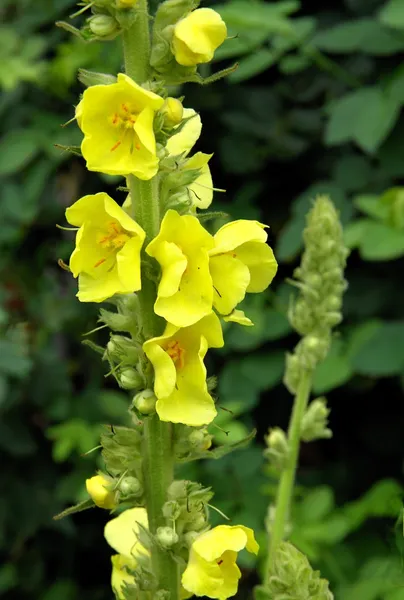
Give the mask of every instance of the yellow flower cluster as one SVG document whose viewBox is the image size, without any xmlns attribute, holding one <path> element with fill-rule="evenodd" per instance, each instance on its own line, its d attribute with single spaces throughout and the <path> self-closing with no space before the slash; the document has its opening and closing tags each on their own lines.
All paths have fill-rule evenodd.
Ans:
<svg viewBox="0 0 404 600">
<path fill-rule="evenodd" d="M 224 600 L 236 594 L 241 573 L 236 563 L 238 552 L 244 549 L 257 555 L 259 547 L 250 528 L 240 525 L 232 526 L 220 525 L 199 535 L 191 546 L 189 561 L 182 575 L 180 595 L 181 599 L 188 598 L 193 595 L 202 596 Z M 104 534 L 108 544 L 118 553 L 111 557 L 112 565 L 112 587 L 118 599 L 125 599 L 125 587 L 135 584 L 135 572 L 139 564 L 148 556 L 148 552 L 139 541 L 139 527 L 148 528 L 148 522 L 146 509 L 136 507 L 127 510 L 107 523 L 104 530 Z"/>
<path fill-rule="evenodd" d="M 266 244 L 267 236 L 264 225 L 256 221 L 240 220 L 228 223 L 212 235 L 202 226 L 196 214 L 196 209 L 209 207 L 212 199 L 212 181 L 208 164 L 211 155 L 199 152 L 189 158 L 189 153 L 199 137 L 202 127 L 200 117 L 190 108 L 182 112 L 183 126 L 175 125 L 165 147 L 169 156 L 182 157 L 184 170 L 199 170 L 199 174 L 183 193 L 192 197 L 189 214 L 180 214 L 174 209 L 167 210 L 162 220 L 159 233 L 145 248 L 145 252 L 159 264 L 161 272 L 154 311 L 168 323 L 160 336 L 144 341 L 143 349 L 155 370 L 154 390 L 158 400 L 156 410 L 161 420 L 198 426 L 210 423 L 216 415 L 214 403 L 207 388 L 204 358 L 208 348 L 224 346 L 218 313 L 225 319 L 247 325 L 252 323 L 236 307 L 248 293 L 258 293 L 266 289 L 276 273 L 277 264 L 271 248 Z M 88 168 L 110 174 L 135 175 L 143 180 L 156 175 L 158 163 L 153 125 L 155 112 L 164 106 L 162 113 L 165 119 L 171 105 L 179 116 L 178 106 L 139 86 L 125 75 L 120 74 L 116 84 L 94 85 L 86 90 L 75 114 L 84 135 L 82 149 Z M 78 299 L 84 302 L 101 302 L 117 294 L 133 293 L 141 289 L 141 251 L 146 233 L 124 210 L 104 192 L 82 198 L 66 210 L 66 218 L 71 225 L 78 227 L 75 249 L 70 259 L 70 269 L 79 282 Z"/>
</svg>

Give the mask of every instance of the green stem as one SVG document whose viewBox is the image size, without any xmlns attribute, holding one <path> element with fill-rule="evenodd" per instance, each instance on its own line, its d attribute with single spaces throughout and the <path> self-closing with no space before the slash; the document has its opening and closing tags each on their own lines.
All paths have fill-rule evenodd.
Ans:
<svg viewBox="0 0 404 600">
<path fill-rule="evenodd" d="M 137 5 L 137 16 L 135 21 L 131 27 L 123 31 L 123 43 L 125 66 L 126 73 L 135 81 L 140 85 L 148 79 L 150 74 L 150 40 L 149 21 L 147 0 L 138 0 Z"/>
<path fill-rule="evenodd" d="M 276 550 L 284 535 L 285 527 L 289 512 L 291 503 L 296 470 L 299 453 L 300 443 L 301 427 L 302 419 L 306 409 L 310 394 L 312 378 L 312 371 L 306 371 L 301 379 L 294 402 L 291 419 L 289 425 L 288 433 L 289 453 L 289 458 L 287 466 L 282 473 L 278 489 L 275 507 L 275 518 L 271 529 L 264 584 L 268 585 L 272 566 Z"/>
<path fill-rule="evenodd" d="M 161 509 L 167 498 L 167 488 L 173 480 L 173 439 L 172 424 L 161 422 L 156 414 L 145 418 L 144 423 L 143 469 L 146 501 L 150 532 L 155 535 L 159 526 L 167 525 Z M 150 73 L 149 59 L 150 55 L 150 39 L 147 0 L 138 0 L 137 6 L 139 11 L 133 25 L 123 33 L 123 41 L 126 73 L 139 84 L 147 80 Z M 132 203 L 133 218 L 142 226 L 146 234 L 145 245 L 157 235 L 160 225 L 160 216 L 157 177 L 147 181 L 140 180 L 133 176 L 128 176 L 128 182 Z M 169 553 L 155 544 L 151 551 L 153 572 L 157 582 L 157 589 L 164 590 L 170 593 L 170 600 L 179 600 L 179 577 L 178 566 Z M 156 285 L 143 271 L 142 288 L 138 295 L 144 338 L 148 339 L 161 333 L 160 320 L 155 314 L 153 308 L 156 297 Z M 142 260 L 147 263 L 148 258 L 143 249 Z M 147 383 L 152 387 L 152 380 Z"/>
</svg>

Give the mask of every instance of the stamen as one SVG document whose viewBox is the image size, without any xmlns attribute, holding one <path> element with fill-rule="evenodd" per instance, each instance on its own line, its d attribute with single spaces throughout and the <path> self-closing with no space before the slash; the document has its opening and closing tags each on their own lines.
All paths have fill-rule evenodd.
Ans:
<svg viewBox="0 0 404 600">
<path fill-rule="evenodd" d="M 111 151 L 112 152 L 118 148 L 121 144 L 123 142 L 119 141 L 111 148 L 110 152 Z"/>
<path fill-rule="evenodd" d="M 116 113 L 115 112 L 112 122 L 114 125 L 118 122 L 119 118 L 118 114 Z"/>
<path fill-rule="evenodd" d="M 140 144 L 138 142 L 135 146 L 136 150 L 140 150 L 141 148 Z"/>
<path fill-rule="evenodd" d="M 222 559 L 218 561 L 217 560 L 217 564 L 220 566 L 223 562 L 223 559 Z"/>
<path fill-rule="evenodd" d="M 102 264 L 106 262 L 106 258 L 103 258 L 99 260 L 94 266 L 94 268 L 96 268 Z"/>
</svg>

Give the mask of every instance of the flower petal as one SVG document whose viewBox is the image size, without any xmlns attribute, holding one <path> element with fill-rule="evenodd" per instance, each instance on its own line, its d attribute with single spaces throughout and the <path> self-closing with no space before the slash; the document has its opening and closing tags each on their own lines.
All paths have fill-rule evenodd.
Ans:
<svg viewBox="0 0 404 600">
<path fill-rule="evenodd" d="M 139 115 L 134 126 L 134 130 L 138 136 L 141 143 L 150 153 L 155 154 L 156 152 L 156 145 L 153 128 L 154 113 L 151 107 L 145 107 Z"/>
<path fill-rule="evenodd" d="M 135 559 L 129 559 L 119 554 L 111 556 L 112 567 L 111 584 L 112 589 L 120 600 L 125 600 L 125 595 L 123 591 L 125 588 L 125 584 L 132 585 L 135 583 L 134 577 L 127 571 L 125 567 L 134 570 L 137 564 Z"/>
<path fill-rule="evenodd" d="M 261 242 L 266 242 L 267 238 L 267 234 L 264 230 L 267 226 L 256 221 L 250 220 L 237 220 L 226 224 L 218 230 L 214 237 L 215 245 L 214 249 L 210 251 L 210 255 L 214 255 L 232 251 L 246 242 L 252 241 Z"/>
<path fill-rule="evenodd" d="M 231 313 L 235 306 L 244 299 L 247 288 L 250 282 L 250 278 L 249 269 L 239 260 L 228 254 L 224 254 L 219 256 L 212 256 L 209 263 L 209 267 L 214 289 L 213 304 L 219 313 L 227 315 Z"/>
<path fill-rule="evenodd" d="M 141 289 L 141 278 L 140 257 L 140 253 L 143 241 L 139 236 L 136 235 L 128 241 L 125 244 L 116 256 L 118 276 L 121 286 L 121 293 L 130 293 Z"/>
<path fill-rule="evenodd" d="M 187 380 L 183 380 L 178 383 L 178 389 L 174 389 L 173 393 L 168 397 L 159 399 L 156 404 L 156 410 L 160 420 L 175 423 L 182 423 L 191 426 L 198 427 L 210 423 L 215 417 L 217 413 L 213 400 L 206 390 L 191 383 Z"/>
<path fill-rule="evenodd" d="M 192 547 L 196 553 L 206 561 L 211 562 L 216 560 L 221 557 L 224 552 L 228 550 L 232 550 L 238 552 L 246 547 L 248 539 L 247 533 L 245 532 L 243 527 L 238 526 L 220 525 L 199 536 L 194 542 Z"/>
<path fill-rule="evenodd" d="M 79 289 L 77 295 L 78 299 L 82 302 L 102 302 L 117 293 L 125 293 L 125 290 L 123 290 L 118 275 L 117 267 L 115 266 L 111 272 L 109 272 L 107 276 L 100 279 L 96 279 L 86 273 L 80 273 L 78 279 Z"/>
<path fill-rule="evenodd" d="M 254 324 L 245 314 L 242 310 L 235 309 L 229 315 L 225 316 L 223 316 L 223 320 L 226 322 L 234 322 L 244 326 L 254 326 Z"/>
<path fill-rule="evenodd" d="M 195 111 L 194 109 L 184 108 L 183 115 L 183 119 L 190 119 L 181 128 L 181 130 L 170 137 L 167 142 L 166 148 L 170 154 L 176 156 L 184 153 L 187 155 L 200 137 L 202 126 L 201 118 Z"/>
<path fill-rule="evenodd" d="M 114 219 L 118 221 L 122 228 L 129 232 L 135 233 L 141 238 L 142 242 L 145 238 L 145 233 L 141 226 L 124 211 L 112 198 L 105 194 L 104 203 L 105 213 Z"/>
<path fill-rule="evenodd" d="M 246 292 L 257 293 L 264 291 L 272 281 L 277 271 L 278 265 L 272 250 L 269 246 L 260 242 L 246 242 L 235 250 L 236 257 L 245 264 L 249 270 L 251 279 Z"/>
<path fill-rule="evenodd" d="M 242 525 L 238 525 L 239 529 L 240 528 L 246 533 L 247 537 L 247 542 L 246 547 L 247 551 L 251 553 L 258 554 L 259 548 L 259 546 L 255 539 L 254 531 L 250 528 L 246 527 Z"/>
<path fill-rule="evenodd" d="M 137 103 L 139 113 L 146 106 L 150 106 L 155 111 L 159 110 L 164 103 L 164 99 L 153 92 L 147 90 L 139 85 L 127 75 L 123 73 L 119 73 L 117 77 L 118 84 L 124 84 L 131 93 L 131 100 Z"/>
<path fill-rule="evenodd" d="M 215 563 L 211 563 L 204 560 L 194 552 L 192 546 L 188 564 L 182 576 L 181 582 L 183 587 L 197 596 L 206 596 L 212 598 L 218 598 L 216 593 L 221 587 L 223 583 L 222 573 L 220 567 Z"/>
<path fill-rule="evenodd" d="M 139 542 L 137 537 L 139 529 L 139 524 L 148 529 L 148 522 L 146 508 L 135 507 L 122 512 L 119 516 L 106 523 L 104 530 L 104 536 L 108 543 L 114 550 L 128 559 L 134 558 L 140 554 L 147 554 L 146 550 Z"/>
<path fill-rule="evenodd" d="M 157 398 L 169 397 L 174 392 L 177 376 L 176 369 L 173 361 L 164 349 L 160 346 L 161 340 L 165 340 L 165 336 L 161 336 L 158 338 L 154 338 L 146 341 L 143 345 L 143 350 L 153 366 L 155 374 L 154 391 Z"/>
<path fill-rule="evenodd" d="M 93 195 L 87 195 L 79 199 L 71 206 L 66 209 L 65 213 L 68 223 L 74 226 L 81 227 L 86 221 L 90 221 L 93 226 L 105 222 L 105 202 L 106 198 L 109 198 L 108 194 L 101 192 Z"/>
<path fill-rule="evenodd" d="M 191 197 L 192 204 L 200 209 L 205 209 L 209 207 L 213 198 L 213 182 L 208 162 L 213 155 L 214 154 L 205 154 L 201 152 L 198 152 L 187 161 L 185 169 L 200 169 L 201 173 L 199 177 L 192 183 L 188 187 Z"/>
<path fill-rule="evenodd" d="M 187 259 L 179 247 L 175 243 L 163 241 L 155 249 L 154 256 L 161 266 L 162 270 L 162 276 L 159 285 L 159 295 L 162 297 L 169 297 L 177 292 L 183 275 L 187 267 Z"/>
</svg>

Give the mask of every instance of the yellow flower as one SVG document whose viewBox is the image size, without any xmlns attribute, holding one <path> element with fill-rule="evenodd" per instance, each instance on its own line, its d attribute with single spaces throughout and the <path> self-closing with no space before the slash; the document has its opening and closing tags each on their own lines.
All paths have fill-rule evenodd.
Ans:
<svg viewBox="0 0 404 600">
<path fill-rule="evenodd" d="M 111 556 L 112 568 L 112 572 L 111 585 L 118 598 L 124 600 L 125 597 L 124 592 L 125 585 L 132 585 L 136 582 L 130 572 L 136 569 L 139 556 L 149 554 L 138 540 L 139 524 L 145 528 L 148 528 L 148 522 L 146 508 L 135 507 L 125 511 L 118 516 L 107 523 L 104 530 L 104 535 L 108 543 L 118 554 Z"/>
<path fill-rule="evenodd" d="M 200 176 L 191 184 L 187 188 L 192 203 L 196 208 L 205 209 L 209 207 L 213 198 L 213 184 L 210 169 L 208 165 L 209 160 L 213 155 L 199 152 L 184 162 L 181 168 L 185 170 L 200 169 Z M 185 108 L 183 114 L 183 118 L 188 120 L 178 133 L 171 136 L 167 142 L 166 148 L 172 156 L 182 155 L 186 158 L 200 136 L 202 127 L 200 116 L 192 109 Z"/>
<path fill-rule="evenodd" d="M 212 281 L 209 271 L 209 261 L 208 252 L 213 246 L 213 238 L 202 226 L 196 217 L 187 215 L 182 216 L 173 210 L 168 210 L 164 216 L 158 236 L 147 246 L 146 252 L 160 263 L 162 271 L 162 275 L 158 288 L 158 295 L 154 307 L 154 312 L 178 327 L 186 327 L 195 323 L 211 312 L 213 295 Z"/>
<path fill-rule="evenodd" d="M 213 304 L 219 313 L 226 315 L 230 315 L 237 304 L 243 300 L 246 292 L 255 293 L 261 292 L 267 288 L 276 274 L 277 268 L 277 263 L 271 248 L 266 244 L 267 234 L 264 230 L 266 226 L 256 221 L 238 220 L 224 225 L 214 236 L 215 247 L 209 251 L 210 259 L 210 273 L 212 278 L 214 290 Z"/>
<path fill-rule="evenodd" d="M 66 217 L 68 222 L 73 225 L 79 227 L 76 238 L 76 247 L 70 258 L 70 268 L 74 276 L 79 278 L 79 290 L 77 296 L 81 302 L 101 302 L 117 293 L 130 293 L 141 289 L 140 266 L 140 252 L 145 236 L 143 229 L 132 219 L 126 214 L 124 210 L 105 193 L 99 193 L 83 197 L 66 210 Z"/>
<path fill-rule="evenodd" d="M 156 409 L 161 420 L 176 423 L 181 423 L 191 426 L 198 426 L 210 423 L 216 415 L 215 405 L 207 390 L 206 379 L 206 370 L 203 360 L 209 347 L 222 347 L 224 343 L 220 322 L 216 314 L 212 312 L 192 326 L 180 328 L 168 323 L 164 332 L 161 336 L 150 339 L 144 343 L 143 348 L 145 353 L 153 365 L 155 373 L 154 391 L 157 398 Z"/>
<path fill-rule="evenodd" d="M 195 10 L 182 19 L 175 25 L 172 43 L 172 49 L 176 60 L 180 65 L 187 66 L 193 66 L 211 61 L 214 55 L 214 51 L 223 43 L 227 36 L 227 29 L 225 23 L 217 12 L 209 8 L 201 8 Z"/>
<path fill-rule="evenodd" d="M 116 505 L 115 500 L 115 496 L 114 492 L 108 490 L 108 487 L 111 483 L 105 476 L 101 475 L 96 475 L 86 480 L 86 487 L 87 491 L 91 498 L 98 507 L 108 509 L 113 509 Z"/>
<path fill-rule="evenodd" d="M 125 175 L 132 174 L 141 179 L 147 180 L 153 177 L 158 169 L 158 159 L 156 155 L 156 145 L 153 127 L 154 113 L 160 109 L 164 102 L 163 98 L 139 86 L 125 74 L 118 74 L 117 82 L 107 85 L 94 85 L 86 89 L 76 111 L 77 122 L 84 134 L 81 150 L 90 171 L 98 171 L 112 175 Z"/>
<path fill-rule="evenodd" d="M 182 576 L 182 586 L 188 591 L 198 596 L 204 596 L 224 600 L 236 594 L 241 573 L 236 563 L 237 553 L 244 548 L 257 555 L 259 547 L 255 539 L 252 529 L 240 525 L 236 526 L 220 525 L 199 536 L 191 546 L 188 564 Z"/>
</svg>

